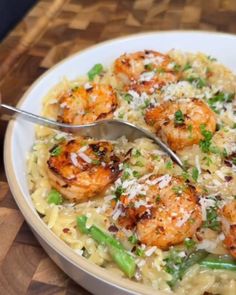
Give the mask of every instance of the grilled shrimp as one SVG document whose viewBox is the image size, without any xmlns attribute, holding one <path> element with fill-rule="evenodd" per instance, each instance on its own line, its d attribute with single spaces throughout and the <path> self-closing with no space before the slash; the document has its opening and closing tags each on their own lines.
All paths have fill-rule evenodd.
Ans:
<svg viewBox="0 0 236 295">
<path fill-rule="evenodd" d="M 230 252 L 232 256 L 236 257 L 236 200 L 233 201 L 227 204 L 221 209 L 222 229 L 225 235 L 225 238 L 224 243 Z"/>
<path fill-rule="evenodd" d="M 104 85 L 98 84 L 93 83 L 93 84 L 88 83 L 83 86 L 76 87 L 68 92 L 63 94 L 59 99 L 60 108 L 59 110 L 58 121 L 65 123 L 72 124 L 88 124 L 100 119 L 111 118 L 113 113 L 117 107 L 117 98 L 115 93 L 111 86 Z"/>
<path fill-rule="evenodd" d="M 82 138 L 66 142 L 54 147 L 51 151 L 50 157 L 48 161 L 48 174 L 52 186 L 62 193 L 64 197 L 71 201 L 76 202 L 85 201 L 93 197 L 101 194 L 119 177 L 120 171 L 119 166 L 120 160 L 114 153 L 112 144 L 105 141 L 96 141 L 88 143 L 84 143 Z"/>
<path fill-rule="evenodd" d="M 120 224 L 129 228 L 136 226 L 137 235 L 140 241 L 145 244 L 151 246 L 156 246 L 164 250 L 168 249 L 170 246 L 178 244 L 184 241 L 185 238 L 193 236 L 202 223 L 202 216 L 200 207 L 197 202 L 198 200 L 194 189 L 186 184 L 183 180 L 177 177 L 173 177 L 169 179 L 169 183 L 164 184 L 161 182 L 154 184 L 156 179 L 164 179 L 165 176 L 156 176 L 150 180 L 146 196 L 141 196 L 132 203 L 128 205 L 126 203 L 125 216 L 120 218 Z"/>
<path fill-rule="evenodd" d="M 216 120 L 214 112 L 201 100 L 195 99 L 191 99 L 190 101 L 182 102 L 174 101 L 167 101 L 156 107 L 148 109 L 145 115 L 145 120 L 148 125 L 154 126 L 158 135 L 174 150 L 180 150 L 186 147 L 194 144 L 198 144 L 203 138 L 201 127 L 204 126 L 206 130 L 214 132 L 216 128 Z"/>
<path fill-rule="evenodd" d="M 175 63 L 171 60 L 169 56 L 158 52 L 154 51 L 145 50 L 129 54 L 124 54 L 119 57 L 115 62 L 114 67 L 114 71 L 117 77 L 122 80 L 122 82 L 129 85 L 128 88 L 133 90 L 139 93 L 144 92 L 151 94 L 157 89 L 164 85 L 168 83 L 172 83 L 176 81 L 178 77 L 174 71 L 174 67 Z"/>
</svg>

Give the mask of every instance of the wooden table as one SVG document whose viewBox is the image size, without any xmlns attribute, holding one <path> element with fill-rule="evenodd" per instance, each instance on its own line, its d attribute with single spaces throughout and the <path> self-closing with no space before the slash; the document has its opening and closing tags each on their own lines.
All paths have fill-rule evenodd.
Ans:
<svg viewBox="0 0 236 295">
<path fill-rule="evenodd" d="M 73 53 L 98 42 L 119 36 L 136 33 L 143 31 L 183 29 L 195 29 L 213 31 L 220 31 L 236 33 L 236 0 L 230 0 L 162 0 L 158 1 L 150 0 L 114 0 L 110 1 L 76 0 L 42 0 L 31 10 L 19 24 L 5 39 L 0 46 L 0 87 L 4 102 L 15 105 L 21 96 L 35 79 L 53 65 L 65 57 Z M 90 294 L 70 280 L 47 256 L 34 237 L 26 224 L 13 199 L 4 172 L 3 162 L 1 158 L 0 181 L 0 295 L 44 294 Z M 3 144 L 6 122 L 0 121 L 1 151 L 3 148 Z"/>
</svg>

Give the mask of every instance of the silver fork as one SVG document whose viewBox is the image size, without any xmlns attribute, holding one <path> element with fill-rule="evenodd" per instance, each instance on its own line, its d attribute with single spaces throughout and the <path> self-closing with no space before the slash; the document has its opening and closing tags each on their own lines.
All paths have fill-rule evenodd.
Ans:
<svg viewBox="0 0 236 295">
<path fill-rule="evenodd" d="M 1 103 L 0 99 L 0 105 L 2 109 L 3 109 L 12 115 L 16 114 L 21 117 L 33 123 L 37 124 L 68 133 L 70 133 L 82 136 L 89 136 L 98 139 L 115 140 L 121 137 L 121 136 L 125 136 L 128 140 L 134 140 L 142 137 L 146 137 L 152 140 L 159 145 L 161 149 L 169 155 L 173 160 L 176 163 L 183 169 L 184 169 L 183 163 L 177 155 L 164 143 L 155 135 L 148 131 L 142 128 L 125 121 L 115 119 L 109 120 L 103 120 L 88 124 L 84 125 L 74 125 L 66 124 L 54 121 L 31 113 L 8 105 Z"/>
</svg>

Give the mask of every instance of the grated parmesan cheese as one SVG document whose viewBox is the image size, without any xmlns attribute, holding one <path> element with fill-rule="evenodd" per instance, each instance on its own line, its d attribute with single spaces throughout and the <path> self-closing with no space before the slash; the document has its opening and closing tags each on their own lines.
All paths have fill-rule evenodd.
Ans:
<svg viewBox="0 0 236 295">
<path fill-rule="evenodd" d="M 155 246 L 152 247 L 147 250 L 146 249 L 145 255 L 149 257 L 150 256 L 156 251 L 157 247 Z"/>
<path fill-rule="evenodd" d="M 85 154 L 83 152 L 79 152 L 78 155 L 81 159 L 88 163 L 91 163 L 92 162 L 91 158 L 90 158 Z"/>
<path fill-rule="evenodd" d="M 70 157 L 72 164 L 76 167 L 80 166 L 79 165 L 79 163 L 77 159 L 77 154 L 75 153 L 70 153 Z"/>
</svg>

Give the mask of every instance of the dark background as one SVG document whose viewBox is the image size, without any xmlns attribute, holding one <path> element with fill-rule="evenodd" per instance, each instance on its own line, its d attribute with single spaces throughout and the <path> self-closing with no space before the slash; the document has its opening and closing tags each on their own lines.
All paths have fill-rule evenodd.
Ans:
<svg viewBox="0 0 236 295">
<path fill-rule="evenodd" d="M 37 2 L 36 0 L 0 0 L 0 42 L 9 31 L 17 24 L 25 14 L 33 5 L 33 4 Z"/>
</svg>

